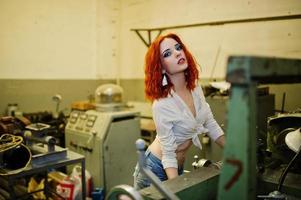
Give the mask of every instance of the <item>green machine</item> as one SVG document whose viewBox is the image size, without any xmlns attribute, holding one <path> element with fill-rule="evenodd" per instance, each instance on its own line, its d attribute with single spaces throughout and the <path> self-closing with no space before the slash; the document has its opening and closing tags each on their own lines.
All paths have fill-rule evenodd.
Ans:
<svg viewBox="0 0 301 200">
<path fill-rule="evenodd" d="M 191 200 L 202 199 L 209 199 L 230 200 L 237 199 L 241 200 L 266 199 L 301 199 L 301 174 L 295 174 L 290 176 L 290 182 L 286 181 L 286 186 L 282 188 L 284 191 L 277 191 L 277 181 L 268 181 L 281 175 L 282 183 L 285 177 L 283 174 L 266 171 L 265 173 L 261 172 L 257 161 L 262 159 L 258 153 L 258 146 L 256 124 L 257 109 L 256 96 L 258 84 L 301 83 L 301 60 L 263 57 L 243 56 L 235 56 L 229 58 L 228 62 L 226 80 L 231 83 L 231 92 L 228 110 L 227 140 L 223 155 L 223 165 L 221 170 L 205 167 L 200 168 L 171 180 L 166 181 L 162 183 L 156 183 L 158 180 L 153 180 L 153 186 L 137 191 L 128 186 L 120 185 L 112 189 L 106 199 L 122 199 L 125 195 L 133 199 L 187 199 Z M 295 164 L 296 159 L 300 165 L 300 147 L 291 161 L 288 166 Z M 285 172 L 289 171 L 289 167 L 287 167 Z M 139 162 L 143 167 L 143 161 Z"/>
<path fill-rule="evenodd" d="M 218 192 L 218 199 L 256 199 L 257 172 L 256 167 L 257 160 L 256 155 L 257 146 L 256 135 L 256 114 L 257 110 L 256 99 L 256 88 L 259 83 L 301 83 L 301 60 L 255 57 L 230 57 L 228 62 L 227 77 L 227 81 L 231 83 L 231 98 L 229 106 L 228 117 L 227 143 L 224 152 L 224 164 L 220 176 Z"/>
</svg>

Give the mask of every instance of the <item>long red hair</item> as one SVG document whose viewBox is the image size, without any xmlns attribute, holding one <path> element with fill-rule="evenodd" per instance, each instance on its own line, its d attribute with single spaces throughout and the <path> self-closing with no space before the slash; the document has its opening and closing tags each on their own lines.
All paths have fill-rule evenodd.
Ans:
<svg viewBox="0 0 301 200">
<path fill-rule="evenodd" d="M 166 38 L 171 38 L 177 41 L 182 47 L 187 59 L 188 67 L 185 71 L 185 75 L 188 89 L 193 90 L 196 86 L 196 82 L 199 74 L 197 68 L 197 64 L 192 55 L 188 50 L 179 37 L 176 34 L 170 33 L 163 36 L 159 36 L 151 45 L 148 50 L 145 57 L 145 94 L 146 98 L 153 102 L 154 100 L 162 98 L 167 97 L 173 87 L 172 82 L 168 78 L 168 76 L 166 76 L 168 83 L 166 86 L 162 86 L 162 81 L 163 77 L 162 73 L 163 67 L 161 63 L 160 56 L 160 45 L 162 41 Z"/>
</svg>

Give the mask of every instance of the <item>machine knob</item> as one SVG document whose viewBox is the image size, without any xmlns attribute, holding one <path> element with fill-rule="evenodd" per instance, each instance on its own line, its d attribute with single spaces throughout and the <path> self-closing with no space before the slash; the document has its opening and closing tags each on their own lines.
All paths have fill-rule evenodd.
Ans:
<svg viewBox="0 0 301 200">
<path fill-rule="evenodd" d="M 143 139 L 140 139 L 136 140 L 136 146 L 137 150 L 142 151 L 145 149 L 145 141 Z"/>
<path fill-rule="evenodd" d="M 194 169 L 198 168 L 198 155 L 195 155 L 194 158 L 194 163 L 193 161 L 192 165 Z"/>
<path fill-rule="evenodd" d="M 24 131 L 24 137 L 26 138 L 30 138 L 32 136 L 32 132 L 28 130 Z"/>
</svg>

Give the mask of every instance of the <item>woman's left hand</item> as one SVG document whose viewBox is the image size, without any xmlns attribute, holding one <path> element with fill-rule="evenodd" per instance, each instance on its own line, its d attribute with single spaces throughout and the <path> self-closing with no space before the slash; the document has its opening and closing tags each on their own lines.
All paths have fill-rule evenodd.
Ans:
<svg viewBox="0 0 301 200">
<path fill-rule="evenodd" d="M 192 144 L 192 140 L 190 139 L 181 144 L 177 147 L 176 153 L 184 151 L 185 152 Z"/>
<path fill-rule="evenodd" d="M 178 147 L 176 151 L 177 159 L 179 167 L 180 165 L 181 167 L 184 163 L 185 159 L 185 155 L 187 151 L 192 144 L 192 140 L 190 139 L 186 141 L 180 145 Z"/>
</svg>

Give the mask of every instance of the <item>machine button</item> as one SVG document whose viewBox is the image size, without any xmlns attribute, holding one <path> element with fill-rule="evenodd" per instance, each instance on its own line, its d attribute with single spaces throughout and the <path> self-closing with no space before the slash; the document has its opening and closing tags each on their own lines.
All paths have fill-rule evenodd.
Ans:
<svg viewBox="0 0 301 200">
<path fill-rule="evenodd" d="M 72 117 L 77 118 L 79 114 L 75 112 L 76 113 L 72 113 Z"/>
<path fill-rule="evenodd" d="M 90 115 L 88 118 L 89 121 L 93 121 L 94 122 L 95 121 L 97 117 L 94 115 Z"/>
<path fill-rule="evenodd" d="M 93 127 L 94 123 L 93 121 L 88 121 L 86 124 L 86 126 L 91 127 Z"/>
<path fill-rule="evenodd" d="M 70 120 L 70 123 L 75 123 L 77 120 L 77 118 L 73 118 L 73 116 Z"/>
</svg>

